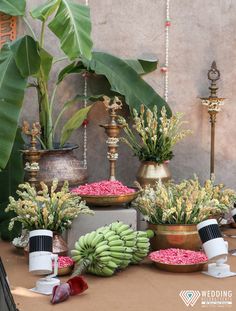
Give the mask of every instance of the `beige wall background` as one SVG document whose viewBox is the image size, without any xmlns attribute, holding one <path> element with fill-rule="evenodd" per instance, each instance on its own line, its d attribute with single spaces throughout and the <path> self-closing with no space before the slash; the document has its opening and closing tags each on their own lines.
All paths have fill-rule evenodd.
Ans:
<svg viewBox="0 0 236 311">
<path fill-rule="evenodd" d="M 207 72 L 213 60 L 216 60 L 221 76 L 219 96 L 228 98 L 223 109 L 217 118 L 216 141 L 216 161 L 215 166 L 217 182 L 222 182 L 231 187 L 236 188 L 236 128 L 235 124 L 236 116 L 235 90 L 236 74 L 236 0 L 170 0 L 171 25 L 170 30 L 169 71 L 169 104 L 174 112 L 179 111 L 185 113 L 185 120 L 189 121 L 189 126 L 193 131 L 193 135 L 177 145 L 174 151 L 175 156 L 170 165 L 173 177 L 176 181 L 186 178 L 192 177 L 193 173 L 197 173 L 202 181 L 209 176 L 210 138 L 210 126 L 206 109 L 202 107 L 198 98 L 209 95 L 208 88 Z M 89 0 L 93 27 L 92 35 L 95 49 L 108 52 L 125 58 L 136 58 L 146 55 L 157 55 L 160 65 L 164 64 L 165 48 L 165 33 L 164 28 L 166 4 L 166 0 Z M 108 166 L 106 158 L 106 150 L 104 130 L 100 128 L 99 124 L 104 123 L 107 116 L 102 104 L 98 102 L 89 116 L 90 122 L 88 128 L 88 168 L 91 181 L 105 179 L 108 174 Z M 137 159 L 132 156 L 132 152 L 121 144 L 117 173 L 118 178 L 128 185 L 134 181 L 138 165 Z M 61 109 L 63 103 L 83 88 L 83 81 L 75 77 L 69 77 L 61 86 L 57 94 L 56 103 L 57 112 Z M 25 97 L 26 104 L 22 117 L 34 121 L 37 114 L 37 104 L 35 95 L 31 90 Z M 164 92 L 164 77 L 159 69 L 146 76 L 145 80 L 162 96 Z M 48 31 L 46 46 L 50 52 L 60 57 L 61 53 L 54 36 Z M 80 145 L 76 155 L 82 159 L 83 139 L 82 128 L 73 135 L 72 141 Z M 32 0 L 27 2 L 29 9 L 45 1 L 40 0 Z M 53 72 L 50 84 L 56 79 L 57 70 L 66 63 L 60 63 Z M 33 28 L 38 33 L 41 23 L 33 22 Z M 25 32 L 24 25 L 19 23 L 19 35 Z M 95 87 L 99 81 L 95 81 L 90 87 Z M 79 3 L 86 3 L 81 0 L 73 0 Z"/>
</svg>

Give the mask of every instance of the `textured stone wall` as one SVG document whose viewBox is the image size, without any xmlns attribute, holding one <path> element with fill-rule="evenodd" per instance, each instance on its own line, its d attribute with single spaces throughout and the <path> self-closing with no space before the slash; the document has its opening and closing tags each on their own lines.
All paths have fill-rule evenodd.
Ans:
<svg viewBox="0 0 236 311">
<path fill-rule="evenodd" d="M 190 177 L 196 172 L 202 180 L 209 176 L 210 129 L 207 111 L 201 106 L 198 96 L 209 96 L 208 89 L 207 70 L 215 59 L 221 72 L 220 95 L 228 99 L 222 111 L 217 118 L 216 141 L 216 176 L 218 182 L 223 182 L 234 188 L 236 179 L 236 152 L 235 137 L 236 129 L 235 125 L 236 115 L 235 101 L 236 93 L 235 87 L 236 75 L 236 39 L 235 35 L 236 23 L 236 1 L 230 0 L 170 0 L 170 12 L 172 20 L 172 25 L 170 29 L 169 74 L 169 103 L 174 112 L 180 111 L 185 113 L 185 119 L 189 122 L 189 126 L 194 132 L 192 136 L 186 139 L 175 148 L 175 156 L 170 165 L 173 176 L 176 180 Z M 146 55 L 157 55 L 160 61 L 160 65 L 164 63 L 164 38 L 165 0 L 90 0 L 91 13 L 93 24 L 93 31 L 94 49 L 103 50 L 123 57 L 136 58 Z M 95 181 L 106 177 L 108 173 L 107 168 L 105 138 L 103 130 L 97 126 L 105 121 L 106 115 L 102 104 L 97 104 L 90 115 L 90 123 L 88 127 L 88 160 L 90 179 Z M 130 185 L 135 178 L 138 165 L 137 159 L 133 158 L 131 153 L 125 146 L 121 146 L 118 170 L 118 178 Z M 61 86 L 58 92 L 56 102 L 56 108 L 59 112 L 64 101 L 75 94 L 83 85 L 83 81 L 77 78 L 69 78 Z M 158 70 L 144 78 L 163 96 L 164 81 L 162 73 Z M 26 97 L 26 106 L 23 116 L 34 120 L 37 109 L 36 97 L 30 92 Z M 53 53 L 60 55 L 60 51 L 53 35 L 48 34 L 46 47 Z M 82 157 L 82 131 L 78 130 L 73 137 L 73 141 L 79 144 L 78 157 Z M 37 0 L 30 0 L 28 5 L 32 7 L 43 1 Z M 37 32 L 40 24 L 36 22 L 32 25 Z M 19 33 L 23 33 L 24 27 L 20 24 Z M 53 74 L 52 81 L 56 76 L 56 69 Z M 82 0 L 76 0 L 82 4 Z"/>
</svg>

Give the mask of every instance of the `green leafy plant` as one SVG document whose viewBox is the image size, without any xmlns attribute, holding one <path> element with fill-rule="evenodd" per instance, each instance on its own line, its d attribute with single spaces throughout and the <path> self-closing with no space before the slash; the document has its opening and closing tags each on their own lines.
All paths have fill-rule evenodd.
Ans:
<svg viewBox="0 0 236 311">
<path fill-rule="evenodd" d="M 224 189 L 224 184 L 214 185 L 214 179 L 206 180 L 204 186 L 201 185 L 196 175 L 194 179 L 185 180 L 178 184 L 173 182 L 163 183 L 159 180 L 154 187 L 148 186 L 144 188 L 139 196 L 132 202 L 132 206 L 140 211 L 150 223 L 155 224 L 196 224 L 211 217 L 219 217 L 226 212 L 233 208 L 236 197 L 236 192 L 230 189 Z"/>
<path fill-rule="evenodd" d="M 58 181 L 54 179 L 50 191 L 46 184 L 42 182 L 40 183 L 42 190 L 38 191 L 28 183 L 20 184 L 17 193 L 20 199 L 16 200 L 10 196 L 9 199 L 10 202 L 6 208 L 6 212 L 14 211 L 17 216 L 11 219 L 9 226 L 9 230 L 12 229 L 16 221 L 22 223 L 23 229 L 27 229 L 28 231 L 38 229 L 46 229 L 58 232 L 61 232 L 70 227 L 73 220 L 81 214 L 94 214 L 94 212 L 88 208 L 85 201 L 82 201 L 80 197 L 70 193 L 68 185 L 66 181 L 60 191 L 56 192 L 58 183 Z"/>
<path fill-rule="evenodd" d="M 69 0 L 49 0 L 30 12 L 32 18 L 41 21 L 41 32 L 39 38 L 37 38 L 26 16 L 26 0 L 9 1 L 0 1 L 0 11 L 15 16 L 21 16 L 28 28 L 30 34 L 22 37 L 13 42 L 5 44 L 0 53 L 0 69 L 1 73 L 0 90 L 0 142 L 1 146 L 0 163 L 0 169 L 5 167 L 9 158 L 13 144 L 19 117 L 22 107 L 26 87 L 36 87 L 39 109 L 39 119 L 42 129 L 40 141 L 44 149 L 54 149 L 55 135 L 60 119 L 65 112 L 84 97 L 80 94 L 66 102 L 58 116 L 53 120 L 54 103 L 57 90 L 64 78 L 71 74 L 84 74 L 88 72 L 93 74 L 104 75 L 109 83 L 113 92 L 123 95 L 127 104 L 137 108 L 144 101 L 149 108 L 155 104 L 162 108 L 164 104 L 170 113 L 170 109 L 166 103 L 140 76 L 156 69 L 157 61 L 151 62 L 143 60 L 123 60 L 107 53 L 97 52 L 92 52 L 90 9 L 86 6 L 77 4 Z M 92 105 L 77 111 L 64 125 L 61 131 L 60 146 L 64 145 L 74 130 L 80 127 Z M 64 56 L 56 60 L 44 46 L 46 26 L 58 38 Z M 66 60 L 70 63 L 58 73 L 58 78 L 50 95 L 48 83 L 53 65 L 61 60 Z M 97 100 L 99 94 L 91 94 L 88 100 Z"/>
<path fill-rule="evenodd" d="M 164 105 L 159 114 L 158 111 L 157 106 L 154 106 L 152 110 L 142 105 L 141 104 L 140 113 L 135 109 L 133 109 L 134 118 L 133 119 L 134 124 L 133 125 L 135 132 L 131 129 L 123 116 L 118 118 L 119 122 L 123 127 L 126 136 L 120 139 L 131 148 L 134 153 L 134 155 L 138 157 L 140 161 L 153 161 L 160 164 L 173 158 L 173 146 L 185 137 L 191 133 L 192 131 L 180 129 L 185 122 L 181 120 L 182 114 L 178 113 L 169 117 L 168 116 Z M 138 134 L 139 138 L 135 135 Z"/>
</svg>

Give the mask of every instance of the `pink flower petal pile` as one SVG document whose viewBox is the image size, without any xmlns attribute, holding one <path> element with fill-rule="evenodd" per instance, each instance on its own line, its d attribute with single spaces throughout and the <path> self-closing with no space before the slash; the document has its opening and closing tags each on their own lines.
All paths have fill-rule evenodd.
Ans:
<svg viewBox="0 0 236 311">
<path fill-rule="evenodd" d="M 202 252 L 198 251 L 184 250 L 185 249 L 169 248 L 171 249 L 166 249 L 157 251 L 150 253 L 149 258 L 153 261 L 163 263 L 165 264 L 180 265 L 197 264 L 208 260 L 207 256 Z"/>
<path fill-rule="evenodd" d="M 71 266 L 75 263 L 74 262 L 70 257 L 66 256 L 59 256 L 58 259 L 58 267 L 60 268 L 64 268 L 70 266 Z"/>
<path fill-rule="evenodd" d="M 96 182 L 89 184 L 82 185 L 76 188 L 72 189 L 72 191 L 70 192 L 80 195 L 104 196 L 121 195 L 133 193 L 135 192 L 135 190 L 124 185 L 121 182 L 117 181 L 111 181 L 103 180 L 105 181 Z"/>
</svg>

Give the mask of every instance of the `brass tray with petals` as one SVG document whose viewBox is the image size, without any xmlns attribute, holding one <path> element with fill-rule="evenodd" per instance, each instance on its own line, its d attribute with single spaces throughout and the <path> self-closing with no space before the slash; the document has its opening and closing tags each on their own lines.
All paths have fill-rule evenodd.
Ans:
<svg viewBox="0 0 236 311">
<path fill-rule="evenodd" d="M 160 262 L 153 261 L 157 268 L 163 270 L 170 272 L 179 273 L 189 273 L 193 272 L 202 271 L 207 263 L 207 261 L 198 263 L 196 264 L 167 264 Z"/>
<path fill-rule="evenodd" d="M 130 203 L 132 201 L 137 197 L 140 192 L 137 188 L 132 188 L 135 189 L 135 192 L 130 193 L 121 195 L 111 195 L 103 196 L 89 195 L 85 195 L 77 194 L 84 200 L 85 200 L 88 205 L 104 207 L 115 206 L 126 204 Z"/>
</svg>

